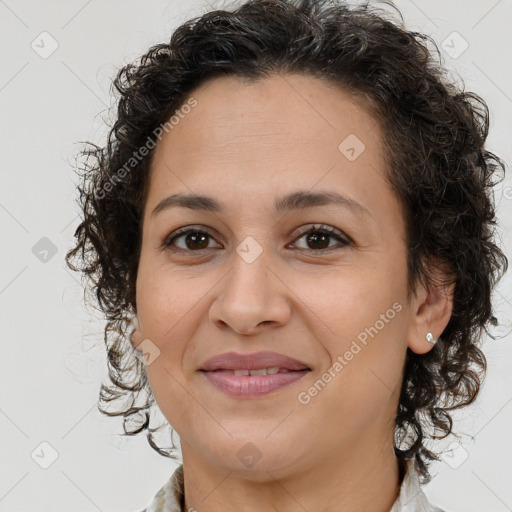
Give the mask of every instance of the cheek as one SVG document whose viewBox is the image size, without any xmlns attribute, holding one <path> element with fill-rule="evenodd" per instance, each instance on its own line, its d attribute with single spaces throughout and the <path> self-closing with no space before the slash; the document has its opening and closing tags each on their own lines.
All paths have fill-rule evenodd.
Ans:
<svg viewBox="0 0 512 512">
<path fill-rule="evenodd" d="M 156 399 L 160 389 L 167 386 L 175 387 L 178 383 L 171 377 L 177 373 L 172 369 L 181 363 L 186 337 L 182 331 L 187 313 L 191 308 L 190 304 L 192 290 L 186 291 L 166 270 L 145 262 L 144 258 L 141 258 L 136 286 L 137 312 L 143 340 L 148 340 L 149 351 L 154 350 L 156 355 L 150 364 L 146 366 L 146 372 Z"/>
<path fill-rule="evenodd" d="M 313 332 L 318 333 L 318 340 L 329 344 L 329 352 L 343 351 L 345 341 L 356 338 L 361 332 L 363 340 L 367 328 L 371 328 L 375 324 L 384 337 L 391 331 L 403 326 L 397 320 L 403 316 L 397 310 L 404 310 L 406 297 L 405 278 L 403 268 L 384 268 L 376 263 L 372 265 L 354 265 L 336 268 L 333 272 L 311 276 L 304 274 L 297 276 L 290 286 L 301 300 L 296 302 L 296 307 L 301 309 L 298 313 L 304 320 L 311 322 L 309 326 Z"/>
<path fill-rule="evenodd" d="M 337 336 L 324 336 L 321 340 L 323 347 L 328 354 L 328 361 L 319 371 L 310 387 L 299 390 L 304 393 L 300 398 L 301 412 L 312 420 L 319 422 L 319 428 L 338 432 L 340 441 L 349 437 L 356 437 L 362 432 L 374 428 L 382 428 L 383 422 L 387 425 L 392 424 L 396 409 L 401 386 L 405 349 L 401 341 L 404 335 L 404 323 L 400 315 L 404 310 L 398 312 L 390 306 L 386 309 L 377 308 L 372 311 L 366 308 L 338 314 L 335 329 Z M 387 322 L 379 317 L 381 310 Z"/>
<path fill-rule="evenodd" d="M 405 275 L 402 280 L 400 276 L 404 271 L 397 263 L 396 274 L 376 265 L 358 269 L 343 269 L 321 282 L 309 283 L 307 295 L 308 316 L 311 320 L 310 330 L 327 355 L 318 376 L 319 382 L 311 392 L 311 404 L 319 405 L 318 414 L 325 405 L 338 417 L 338 427 L 350 414 L 362 427 L 380 411 L 389 410 L 389 403 L 398 397 L 405 354 L 404 343 L 407 325 Z"/>
<path fill-rule="evenodd" d="M 191 281 L 185 277 L 176 273 L 171 266 L 152 261 L 145 261 L 142 257 L 136 286 L 137 294 L 137 308 L 143 330 L 143 335 L 149 338 L 153 337 L 160 342 L 173 337 L 176 330 L 188 314 L 193 315 L 193 310 L 204 297 L 208 288 L 195 281 L 191 286 Z"/>
<path fill-rule="evenodd" d="M 186 400 L 185 388 L 189 386 L 187 379 L 189 374 L 195 370 L 195 362 L 191 361 L 191 356 L 197 353 L 198 336 L 197 331 L 205 320 L 207 313 L 204 303 L 219 277 L 205 273 L 203 278 L 194 278 L 190 275 L 178 272 L 169 265 L 148 263 L 147 265 L 141 265 L 137 282 L 137 308 L 143 337 L 148 339 L 155 345 L 159 355 L 146 370 L 155 399 L 162 405 L 172 397 L 172 408 L 179 408 L 181 400 Z M 161 393 L 161 399 L 156 397 Z"/>
</svg>

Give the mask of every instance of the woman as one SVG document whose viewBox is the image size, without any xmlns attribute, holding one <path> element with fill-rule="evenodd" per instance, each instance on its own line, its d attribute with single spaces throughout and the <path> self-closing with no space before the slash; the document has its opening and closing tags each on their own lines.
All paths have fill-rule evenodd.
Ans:
<svg viewBox="0 0 512 512">
<path fill-rule="evenodd" d="M 359 510 L 383 512 L 442 510 L 431 505 L 419 486 L 429 481 L 428 463 L 440 457 L 425 446 L 429 438 L 444 438 L 453 431 L 450 412 L 475 400 L 485 371 L 485 358 L 478 346 L 486 326 L 494 320 L 489 295 L 508 263 L 494 239 L 495 212 L 491 196 L 496 173 L 504 168 L 502 161 L 484 148 L 488 127 L 488 107 L 478 96 L 458 90 L 431 56 L 427 37 L 408 32 L 376 10 L 323 1 L 252 0 L 233 11 L 210 12 L 177 28 L 169 44 L 154 45 L 140 61 L 122 68 L 114 82 L 120 96 L 117 119 L 104 149 L 93 145 L 80 189 L 84 219 L 76 230 L 77 244 L 67 255 L 70 266 L 89 275 L 108 320 L 105 330 L 111 386 L 102 385 L 100 399 L 106 415 L 122 415 L 128 436 L 146 430 L 150 445 L 164 456 L 176 458 L 176 445 L 165 451 L 153 441 L 150 412 L 155 402 L 179 438 L 183 461 L 145 511 L 218 510 Z M 131 402 L 113 413 L 105 406 L 128 395 Z"/>
</svg>

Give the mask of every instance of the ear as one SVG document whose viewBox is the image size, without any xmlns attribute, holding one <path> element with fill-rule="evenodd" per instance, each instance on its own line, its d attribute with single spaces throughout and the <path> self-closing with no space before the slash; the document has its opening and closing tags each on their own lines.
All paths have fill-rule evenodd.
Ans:
<svg viewBox="0 0 512 512">
<path fill-rule="evenodd" d="M 453 275 L 447 271 L 446 267 L 438 263 L 429 265 L 428 283 L 418 284 L 415 295 L 411 302 L 411 319 L 408 338 L 408 347 L 417 354 L 423 354 L 429 352 L 433 346 L 426 338 L 427 333 L 431 333 L 436 340 L 441 336 L 451 317 L 453 306 L 453 295 L 455 287 L 455 280 Z"/>
<path fill-rule="evenodd" d="M 130 339 L 133 347 L 138 351 L 142 352 L 142 350 L 138 348 L 142 341 L 142 335 L 140 326 L 135 307 L 133 310 L 134 314 L 132 322 L 132 330 L 130 335 Z"/>
</svg>

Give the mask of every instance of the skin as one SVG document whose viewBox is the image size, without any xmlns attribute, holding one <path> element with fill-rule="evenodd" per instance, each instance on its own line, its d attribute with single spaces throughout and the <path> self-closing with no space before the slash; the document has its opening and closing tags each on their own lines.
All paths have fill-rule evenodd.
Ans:
<svg viewBox="0 0 512 512">
<path fill-rule="evenodd" d="M 203 84 L 191 94 L 198 104 L 158 143 L 152 164 L 150 186 L 144 213 L 142 246 L 136 289 L 138 326 L 131 343 L 140 351 L 142 339 L 160 352 L 146 367 L 149 382 L 159 408 L 180 437 L 183 457 L 186 507 L 213 512 L 276 510 L 287 512 L 300 510 L 388 512 L 399 494 L 399 465 L 393 450 L 394 423 L 407 347 L 421 355 L 432 348 L 425 338 L 427 331 L 439 337 L 451 316 L 451 296 L 435 285 L 419 286 L 409 303 L 407 299 L 405 224 L 398 199 L 385 179 L 383 135 L 374 117 L 346 91 L 305 75 L 277 75 L 249 84 L 232 77 L 215 78 Z M 249 353 L 269 349 L 303 361 L 313 369 L 303 379 L 265 397 L 242 399 L 229 397 L 207 382 L 197 370 L 210 357 L 228 351 Z M 273 212 L 274 199 L 298 190 L 334 191 L 352 198 L 369 211 L 363 215 L 337 205 L 324 205 L 277 214 Z M 385 315 L 395 302 L 402 307 L 364 346 L 308 404 L 299 403 L 297 394 L 310 388 L 349 348 L 358 335 Z M 173 207 L 152 216 L 151 212 L 162 199 L 174 193 L 194 193 L 213 197 L 224 204 L 225 211 L 216 213 Z M 206 250 L 197 242 L 186 245 L 186 234 L 173 243 L 182 253 L 161 246 L 171 233 L 188 225 L 209 233 Z M 334 236 L 321 245 L 310 243 L 304 234 L 319 223 L 335 228 L 354 242 L 345 246 Z M 337 147 L 349 134 L 356 134 L 366 149 L 352 162 Z M 256 240 L 263 252 L 249 265 L 235 250 L 249 236 Z M 237 454 L 250 441 L 262 458 L 251 468 L 243 464 Z"/>
</svg>

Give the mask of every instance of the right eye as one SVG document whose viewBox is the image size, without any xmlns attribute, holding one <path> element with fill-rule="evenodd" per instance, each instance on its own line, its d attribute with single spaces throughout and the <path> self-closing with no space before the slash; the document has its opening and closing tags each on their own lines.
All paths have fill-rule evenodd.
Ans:
<svg viewBox="0 0 512 512">
<path fill-rule="evenodd" d="M 198 228 L 194 228 L 187 227 L 178 230 L 165 239 L 162 245 L 169 250 L 173 251 L 192 252 L 199 252 L 209 248 L 209 237 L 212 241 L 214 239 L 208 232 Z M 181 246 L 176 244 L 176 241 L 180 240 L 183 239 Z"/>
</svg>

